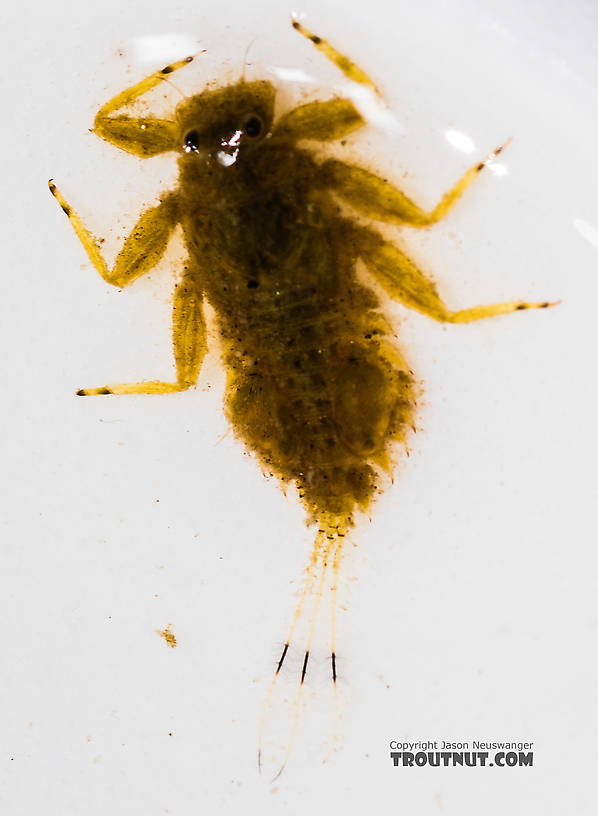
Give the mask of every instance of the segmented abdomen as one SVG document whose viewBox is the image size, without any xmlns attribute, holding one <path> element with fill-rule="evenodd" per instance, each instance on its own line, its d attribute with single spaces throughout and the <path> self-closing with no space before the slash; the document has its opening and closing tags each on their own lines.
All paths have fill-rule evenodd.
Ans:
<svg viewBox="0 0 598 816">
<path fill-rule="evenodd" d="M 356 281 L 354 270 L 355 259 L 349 258 L 337 232 L 314 230 L 289 278 L 264 269 L 257 287 L 250 284 L 248 297 L 231 300 L 227 313 L 219 315 L 228 374 L 226 408 L 235 432 L 259 458 L 264 468 L 284 482 L 295 482 L 311 521 L 333 520 L 350 527 L 355 509 L 367 510 L 378 485 L 377 466 L 388 470 L 390 442 L 402 440 L 412 421 L 414 398 L 413 380 L 403 360 L 387 339 L 388 325 L 380 313 L 376 295 Z"/>
</svg>

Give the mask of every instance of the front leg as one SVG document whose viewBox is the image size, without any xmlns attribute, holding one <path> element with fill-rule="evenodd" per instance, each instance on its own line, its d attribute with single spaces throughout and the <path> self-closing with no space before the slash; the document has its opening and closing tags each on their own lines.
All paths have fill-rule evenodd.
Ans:
<svg viewBox="0 0 598 816">
<path fill-rule="evenodd" d="M 352 131 L 364 125 L 365 121 L 350 100 L 340 98 L 323 101 L 313 101 L 296 107 L 281 117 L 276 124 L 272 134 L 272 139 L 290 139 L 295 142 L 304 139 L 323 141 L 332 141 L 342 138 Z"/>
<path fill-rule="evenodd" d="M 94 123 L 94 131 L 97 135 L 122 149 L 139 157 L 146 158 L 165 152 L 179 149 L 178 130 L 173 120 L 165 120 L 154 117 L 133 117 L 125 115 L 111 116 L 114 112 L 134 102 L 144 94 L 168 78 L 171 74 L 192 61 L 194 57 L 188 57 L 171 64 L 145 78 L 140 82 L 116 95 L 98 110 Z"/>
<path fill-rule="evenodd" d="M 313 43 L 318 50 L 328 59 L 338 67 L 347 78 L 354 82 L 368 86 L 378 93 L 374 83 L 366 73 L 350 59 L 342 54 L 327 41 L 306 28 L 293 16 L 292 21 L 293 28 Z"/>
<path fill-rule="evenodd" d="M 433 210 L 425 211 L 389 182 L 362 168 L 333 159 L 327 161 L 322 164 L 322 184 L 328 186 L 360 213 L 374 219 L 397 224 L 407 224 L 414 227 L 427 227 L 437 222 L 445 216 L 481 171 L 506 147 L 506 143 L 494 150 L 481 162 L 470 168 L 452 188 L 442 196 L 441 200 Z"/>
</svg>

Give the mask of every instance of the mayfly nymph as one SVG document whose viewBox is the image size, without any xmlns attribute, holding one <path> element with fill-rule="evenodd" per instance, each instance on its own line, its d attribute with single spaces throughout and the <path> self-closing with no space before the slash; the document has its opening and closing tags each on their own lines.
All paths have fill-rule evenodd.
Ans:
<svg viewBox="0 0 598 816">
<path fill-rule="evenodd" d="M 185 390 L 196 384 L 207 346 L 202 302 L 208 301 L 215 313 L 226 374 L 225 411 L 237 437 L 283 485 L 294 485 L 316 534 L 304 588 L 273 679 L 280 673 L 306 599 L 315 598 L 300 670 L 298 697 L 306 675 L 315 620 L 327 570 L 331 572 L 332 632 L 329 654 L 333 684 L 338 679 L 334 629 L 336 593 L 343 543 L 357 512 L 369 510 L 384 471 L 390 472 L 392 445 L 404 442 L 414 420 L 416 388 L 413 374 L 394 343 L 377 294 L 356 276 L 358 260 L 387 296 L 440 322 L 461 323 L 552 304 L 517 301 L 450 311 L 434 285 L 411 259 L 363 219 L 426 228 L 441 220 L 502 146 L 471 167 L 430 212 L 422 209 L 388 181 L 356 165 L 319 155 L 313 144 L 338 140 L 367 123 L 351 101 L 341 97 L 305 103 L 276 117 L 274 84 L 266 80 L 240 81 L 185 98 L 168 118 L 130 115 L 120 112 L 190 62 L 192 57 L 172 63 L 116 95 L 97 112 L 93 132 L 119 148 L 143 159 L 167 152 L 178 153 L 179 184 L 142 215 L 109 269 L 97 243 L 51 180 L 49 186 L 70 221 L 94 267 L 107 282 L 122 288 L 153 268 L 160 259 L 176 226 L 181 225 L 188 255 L 173 298 L 173 336 L 176 382 L 148 381 L 81 389 L 78 395 L 161 394 Z M 376 92 L 374 84 L 360 68 L 295 20 L 292 24 L 350 79 Z"/>
</svg>

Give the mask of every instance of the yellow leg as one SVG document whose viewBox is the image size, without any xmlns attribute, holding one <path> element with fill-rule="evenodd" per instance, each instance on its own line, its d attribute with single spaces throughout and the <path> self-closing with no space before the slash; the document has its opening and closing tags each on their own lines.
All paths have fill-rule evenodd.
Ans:
<svg viewBox="0 0 598 816">
<path fill-rule="evenodd" d="M 207 349 L 205 320 L 203 316 L 202 295 L 198 290 L 191 276 L 186 275 L 175 289 L 173 308 L 173 345 L 177 376 L 176 383 L 157 381 L 147 381 L 135 383 L 108 385 L 98 388 L 81 389 L 76 393 L 80 396 L 120 394 L 164 394 L 186 390 L 196 383 L 204 356 Z"/>
<path fill-rule="evenodd" d="M 322 178 L 324 185 L 331 187 L 355 209 L 368 217 L 390 223 L 405 224 L 415 227 L 425 227 L 436 223 L 446 215 L 482 170 L 506 147 L 507 142 L 494 150 L 482 161 L 470 168 L 448 192 L 444 194 L 435 208 L 429 212 L 422 209 L 391 183 L 362 168 L 332 159 L 325 162 L 322 166 Z"/>
<path fill-rule="evenodd" d="M 425 211 L 389 182 L 364 169 L 333 159 L 322 164 L 322 182 L 324 187 L 332 188 L 358 211 L 372 218 L 392 223 L 406 223 L 415 227 L 425 227 L 434 224 L 445 216 L 481 171 L 509 145 L 507 141 L 488 154 L 485 159 L 470 168 L 448 192 L 444 194 L 435 208 L 430 211 Z M 332 45 L 306 28 L 297 20 L 293 18 L 292 25 L 301 34 L 309 40 L 352 81 L 368 86 L 378 92 L 375 84 L 367 74 L 344 55 L 340 54 Z M 308 134 L 305 138 L 328 139 L 341 138 L 340 128 L 338 135 L 331 128 L 331 135 L 324 137 L 319 132 L 326 132 L 323 126 L 310 120 L 317 118 L 318 110 L 307 105 L 296 109 L 281 120 L 280 129 L 296 127 L 299 132 L 303 127 Z M 349 113 L 349 103 L 342 99 Z M 358 120 L 354 118 L 354 126 L 359 126 Z M 317 133 L 314 137 L 309 134 L 311 130 Z M 342 100 L 335 100 L 340 108 Z"/>
<path fill-rule="evenodd" d="M 303 139 L 311 139 L 321 141 L 331 141 L 340 139 L 352 131 L 364 125 L 365 121 L 351 101 L 341 98 L 336 98 L 331 100 L 310 102 L 296 107 L 281 117 L 276 124 L 272 135 L 274 139 L 282 138 L 297 141 Z"/>
<path fill-rule="evenodd" d="M 480 162 L 470 168 L 448 192 L 443 195 L 440 201 L 432 211 L 428 213 L 424 213 L 423 223 L 419 224 L 418 220 L 407 222 L 415 226 L 425 226 L 433 224 L 437 222 L 447 214 L 453 206 L 482 170 L 488 165 L 508 146 L 511 140 L 510 139 L 493 150 Z"/>
<path fill-rule="evenodd" d="M 51 180 L 48 183 L 50 190 L 67 216 L 94 267 L 106 282 L 119 287 L 126 286 L 155 266 L 163 255 L 169 239 L 178 219 L 177 200 L 175 194 L 170 194 L 157 206 L 147 210 L 140 218 L 133 230 L 126 240 L 116 259 L 113 269 L 109 269 L 100 252 L 98 245 L 77 214 L 67 202 Z"/>
<path fill-rule="evenodd" d="M 178 148 L 178 129 L 173 121 L 151 117 L 110 116 L 116 111 L 132 103 L 165 80 L 173 73 L 192 61 L 194 57 L 188 57 L 171 64 L 145 78 L 140 82 L 116 95 L 98 110 L 94 123 L 94 131 L 97 135 L 124 150 L 137 156 L 145 158 Z"/>
<path fill-rule="evenodd" d="M 545 308 L 556 305 L 556 302 L 536 302 L 516 301 L 479 306 L 457 311 L 450 310 L 441 299 L 434 283 L 427 278 L 412 260 L 391 243 L 386 241 L 375 231 L 365 228 L 351 230 L 355 256 L 361 256 L 369 271 L 390 297 L 440 322 L 459 323 L 468 323 L 485 318 L 533 308 Z"/>
<path fill-rule="evenodd" d="M 318 50 L 327 58 L 331 61 L 352 81 L 369 86 L 378 93 L 378 91 L 374 83 L 365 72 L 349 59 L 345 56 L 339 53 L 329 42 L 314 34 L 306 28 L 296 19 L 292 17 L 292 22 L 293 28 L 313 43 Z"/>
</svg>

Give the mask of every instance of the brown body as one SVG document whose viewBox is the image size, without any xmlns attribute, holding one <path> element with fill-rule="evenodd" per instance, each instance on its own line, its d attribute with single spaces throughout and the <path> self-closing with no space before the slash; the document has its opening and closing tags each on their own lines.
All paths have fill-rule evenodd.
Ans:
<svg viewBox="0 0 598 816">
<path fill-rule="evenodd" d="M 233 167 L 204 169 L 196 175 L 181 159 L 181 221 L 192 262 L 194 281 L 216 312 L 228 373 L 226 405 L 234 431 L 260 459 L 267 470 L 285 482 L 295 483 L 312 521 L 337 520 L 337 524 L 350 525 L 354 508 L 367 506 L 377 483 L 372 465 L 383 458 L 390 438 L 398 436 L 411 417 L 410 375 L 404 370 L 397 370 L 381 342 L 386 327 L 376 295 L 357 281 L 355 270 L 358 252 L 353 239 L 359 234 L 339 209 L 323 182 L 324 174 L 312 156 L 292 143 L 270 140 L 245 160 L 238 160 Z"/>
</svg>

